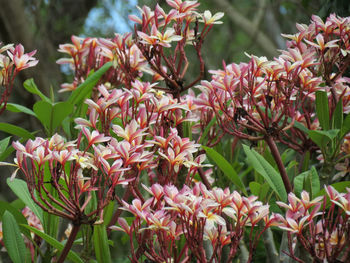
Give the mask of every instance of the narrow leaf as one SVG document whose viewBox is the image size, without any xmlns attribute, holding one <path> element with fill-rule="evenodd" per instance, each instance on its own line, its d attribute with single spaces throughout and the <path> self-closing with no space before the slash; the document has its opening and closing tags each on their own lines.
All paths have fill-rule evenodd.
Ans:
<svg viewBox="0 0 350 263">
<path fill-rule="evenodd" d="M 20 179 L 15 178 L 11 181 L 8 177 L 7 182 L 8 186 L 10 187 L 12 191 L 16 194 L 19 199 L 21 199 L 24 204 L 29 207 L 32 211 L 39 219 L 42 224 L 43 222 L 43 212 L 41 208 L 34 202 L 28 190 L 26 182 Z"/>
<path fill-rule="evenodd" d="M 282 201 L 286 201 L 287 197 L 287 193 L 280 175 L 260 154 L 246 145 L 243 145 L 243 148 L 247 156 L 248 160 L 250 163 L 259 174 L 261 174 L 270 186 L 276 193 Z"/>
<path fill-rule="evenodd" d="M 0 155 L 2 155 L 6 150 L 9 144 L 9 142 L 11 138 L 11 136 L 8 137 L 0 141 Z"/>
<path fill-rule="evenodd" d="M 316 194 L 320 191 L 320 181 L 318 173 L 315 167 L 313 166 L 311 169 L 310 173 L 311 181 L 312 197 L 314 198 Z"/>
<path fill-rule="evenodd" d="M 306 171 L 300 174 L 294 178 L 294 192 L 298 195 L 300 195 L 303 190 L 305 190 L 310 193 L 311 197 L 314 198 L 316 193 L 320 192 L 320 182 L 318 173 L 314 166 L 308 171 Z"/>
<path fill-rule="evenodd" d="M 208 141 L 207 140 L 207 135 L 209 132 L 211 128 L 216 122 L 216 116 L 214 116 L 214 118 L 210 121 L 208 125 L 204 130 L 198 143 L 201 144 L 205 144 L 204 142 Z"/>
<path fill-rule="evenodd" d="M 11 259 L 13 263 L 21 263 L 25 262 L 26 248 L 17 223 L 14 217 L 10 212 L 6 211 L 3 216 L 2 221 L 3 219 L 2 224 L 3 238 L 4 244 L 7 250 L 7 252 Z"/>
<path fill-rule="evenodd" d="M 350 112 L 345 118 L 341 131 L 341 137 L 344 137 L 350 130 Z"/>
<path fill-rule="evenodd" d="M 104 225 L 107 226 L 108 226 L 109 223 L 113 216 L 115 201 L 113 201 L 109 202 L 109 204 L 105 207 L 104 211 L 103 215 L 104 213 Z"/>
<path fill-rule="evenodd" d="M 332 120 L 332 129 L 342 129 L 343 121 L 343 101 L 341 100 L 339 100 L 333 113 Z"/>
<path fill-rule="evenodd" d="M 330 129 L 329 122 L 329 107 L 327 93 L 323 91 L 316 91 L 316 113 L 319 120 L 321 126 L 323 130 L 328 130 Z"/>
<path fill-rule="evenodd" d="M 213 149 L 205 146 L 201 146 L 206 152 L 207 154 L 215 163 L 225 175 L 225 176 L 233 182 L 243 193 L 247 195 L 247 193 L 243 183 L 237 173 L 232 166 L 223 156 Z"/>
<path fill-rule="evenodd" d="M 85 99 L 92 90 L 93 88 L 98 82 L 105 72 L 107 72 L 110 67 L 112 66 L 112 62 L 108 62 L 105 64 L 99 69 L 88 77 L 83 83 L 78 86 L 76 90 L 74 90 L 68 100 L 72 105 L 77 104 Z"/>
<path fill-rule="evenodd" d="M 55 239 L 41 231 L 33 227 L 26 225 L 22 225 L 37 235 L 42 238 L 48 243 L 52 246 L 55 247 L 60 253 L 63 249 L 64 247 L 64 245 Z M 83 263 L 83 261 L 78 255 L 78 254 L 71 250 L 70 250 L 67 256 L 68 259 L 75 263 Z"/>
<path fill-rule="evenodd" d="M 6 211 L 10 212 L 14 217 L 18 225 L 19 224 L 27 224 L 27 220 L 19 210 L 10 204 L 4 201 L 0 201 L 0 221 L 2 221 L 1 219 L 3 215 Z M 30 235 L 30 234 L 28 230 L 23 228 L 21 228 L 21 232 L 27 236 L 29 239 Z"/>
<path fill-rule="evenodd" d="M 5 123 L 0 123 L 0 131 L 3 131 L 10 134 L 27 139 L 33 139 L 35 138 L 33 134 L 32 134 L 28 131 L 22 128 L 11 124 Z"/>
<path fill-rule="evenodd" d="M 111 259 L 109 247 L 108 243 L 108 239 L 106 230 L 106 226 L 102 224 L 97 224 L 99 225 L 94 225 L 94 232 L 93 236 L 95 252 L 97 261 L 100 263 L 111 263 Z"/>
<path fill-rule="evenodd" d="M 7 103 L 7 105 L 6 109 L 12 112 L 20 112 L 25 113 L 29 115 L 36 116 L 34 112 L 30 109 L 24 106 L 18 104 L 12 103 Z"/>
</svg>

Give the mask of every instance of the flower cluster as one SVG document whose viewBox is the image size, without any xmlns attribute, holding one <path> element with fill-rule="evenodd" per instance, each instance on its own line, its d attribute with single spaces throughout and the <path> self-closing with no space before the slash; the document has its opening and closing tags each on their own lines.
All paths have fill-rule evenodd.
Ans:
<svg viewBox="0 0 350 263">
<path fill-rule="evenodd" d="M 24 53 L 24 47 L 20 44 L 14 46 L 13 44 L 10 44 L 0 47 L 0 86 L 4 88 L 1 96 L 0 103 L 1 108 L 0 110 L 0 114 L 6 109 L 6 105 L 9 97 L 12 91 L 15 78 L 19 72 L 27 68 L 35 66 L 39 62 L 34 57 L 36 50 L 29 53 Z M 6 55 L 2 54 L 6 51 Z"/>
<path fill-rule="evenodd" d="M 34 140 L 29 140 L 24 146 L 19 142 L 13 143 L 13 147 L 17 150 L 16 155 L 16 164 L 25 176 L 30 194 L 32 198 L 44 211 L 69 219 L 77 224 L 94 222 L 99 219 L 103 218 L 102 210 L 113 197 L 116 185 L 125 184 L 134 178 L 128 179 L 123 178 L 124 172 L 127 168 L 123 167 L 123 161 L 115 151 L 111 149 L 114 145 L 112 140 L 107 146 L 103 146 L 101 143 L 109 142 L 111 138 L 92 132 L 91 135 L 87 129 L 85 133 L 87 141 L 86 146 L 83 150 L 79 150 L 79 146 L 83 147 L 82 137 L 76 141 L 66 142 L 62 137 L 56 134 L 50 139 L 45 139 L 38 137 Z M 93 197 L 92 195 L 96 195 L 99 201 L 96 208 L 87 207 Z M 108 160 L 114 162 L 110 167 Z M 88 152 L 92 148 L 94 152 Z"/>
<path fill-rule="evenodd" d="M 201 14 L 197 12 L 198 1 L 176 1 L 168 0 L 167 3 L 172 9 L 166 13 L 158 4 L 154 11 L 146 6 L 139 8 L 143 18 L 130 15 L 130 19 L 140 25 L 141 30 L 135 30 L 136 39 L 132 39 L 131 33 L 124 35 L 116 34 L 113 39 L 80 38 L 75 36 L 72 37 L 72 44 L 66 44 L 60 45 L 60 52 L 68 54 L 71 58 L 63 58 L 58 60 L 58 64 L 69 64 L 75 73 L 75 79 L 73 83 L 66 83 L 62 85 L 62 91 L 70 91 L 75 89 L 79 83 L 83 82 L 92 70 L 96 70 L 109 61 L 113 61 L 114 69 L 109 70 L 100 83 L 110 82 L 113 86 L 123 84 L 125 88 L 129 89 L 132 82 L 146 72 L 153 75 L 153 81 L 164 80 L 167 86 L 164 90 L 179 97 L 181 92 L 191 87 L 202 78 L 204 71 L 204 64 L 201 53 L 202 43 L 214 24 L 219 24 L 224 13 L 218 13 L 212 16 L 209 10 Z M 196 51 L 200 66 L 200 75 L 188 85 L 184 85 L 184 78 L 189 65 L 187 55 L 184 47 L 191 43 Z M 164 48 L 174 47 L 173 43 L 176 43 L 174 50 L 169 55 L 165 54 Z M 201 32 L 197 22 L 204 23 Z"/>
<path fill-rule="evenodd" d="M 78 85 L 82 83 L 92 71 L 96 71 L 108 62 L 112 62 L 114 66 L 113 69 L 109 70 L 100 81 L 101 85 L 103 83 L 109 82 L 116 86 L 123 84 L 125 88 L 130 86 L 130 82 L 143 75 L 143 71 L 152 74 L 154 73 L 148 68 L 147 63 L 137 46 L 133 42 L 131 33 L 123 35 L 116 34 L 114 38 L 112 39 L 81 38 L 76 36 L 72 36 L 72 44 L 64 44 L 60 45 L 59 51 L 63 53 L 68 54 L 71 58 L 62 58 L 57 61 L 57 63 L 62 65 L 67 64 L 73 69 L 75 77 L 73 83 L 65 83 L 61 85 L 61 92 L 68 91 L 72 91 L 76 89 Z"/>
<path fill-rule="evenodd" d="M 139 199 L 134 199 L 131 204 L 124 202 L 123 209 L 133 214 L 135 218 L 130 226 L 123 217 L 118 220 L 120 227 L 112 226 L 111 229 L 123 231 L 130 236 L 130 243 L 132 247 L 132 262 L 138 262 L 139 255 L 145 255 L 154 262 L 169 262 L 172 258 L 177 262 L 187 262 L 190 252 L 201 262 L 215 262 L 220 260 L 224 245 L 229 247 L 228 263 L 234 258 L 237 252 L 237 248 L 246 230 L 250 233 L 251 242 L 250 253 L 252 254 L 260 235 L 269 227 L 276 224 L 277 217 L 269 215 L 269 205 L 264 205 L 253 196 L 245 197 L 235 191 L 231 193 L 228 188 L 224 190 L 217 188 L 209 190 L 201 183 L 197 183 L 191 188 L 185 186 L 180 190 L 172 185 L 162 186 L 156 183 L 150 187 L 143 186 L 152 197 L 143 202 Z M 205 255 L 204 244 L 207 239 L 210 243 L 213 250 L 211 255 Z M 175 242 L 184 236 L 186 240 L 186 246 L 178 248 Z M 263 222 L 264 227 L 254 233 L 254 228 L 259 222 Z M 140 247 L 136 248 L 132 245 L 134 237 Z"/>
<path fill-rule="evenodd" d="M 349 249 L 350 239 L 350 189 L 348 188 L 346 193 L 340 193 L 330 186 L 324 187 L 327 195 L 317 197 L 311 201 L 309 195 L 305 190 L 301 194 L 301 198 L 296 197 L 292 192 L 288 196 L 288 203 L 276 202 L 282 207 L 286 209 L 285 216 L 277 215 L 278 220 L 282 224 L 278 227 L 288 232 L 289 248 L 289 255 L 296 260 L 300 261 L 294 253 L 296 242 L 299 242 L 310 255 L 314 262 L 347 262 L 350 257 Z M 328 197 L 329 201 L 325 198 Z"/>
<path fill-rule="evenodd" d="M 19 141 L 13 143 L 16 153 L 15 166 L 24 174 L 31 197 L 38 206 L 48 213 L 68 219 L 72 225 L 66 231 L 69 237 L 58 261 L 63 262 L 71 247 L 82 224 L 119 225 L 108 228 L 125 232 L 130 237 L 131 261 L 136 263 L 146 257 L 153 262 L 191 262 L 195 257 L 198 262 L 231 262 L 236 257 L 241 240 L 248 236 L 249 244 L 247 261 L 251 262 L 261 235 L 272 226 L 277 226 L 288 233 L 288 253 L 293 259 L 302 262 L 295 253 L 296 244 L 301 244 L 315 262 L 348 262 L 350 255 L 350 220 L 350 188 L 343 194 L 329 186 L 325 188 L 328 199 L 323 195 L 312 200 L 307 192 L 303 191 L 300 199 L 295 195 L 276 143 L 281 143 L 303 156 L 320 148 L 310 137 L 308 132 L 321 130 L 314 102 L 318 91 L 325 91 L 328 95 L 330 114 L 332 118 L 339 101 L 345 114 L 350 112 L 350 79 L 343 75 L 350 64 L 350 20 L 332 15 L 324 22 L 314 15 L 310 25 L 297 25 L 299 32 L 294 35 L 286 35 L 288 48 L 272 61 L 252 55 L 247 63 L 224 64 L 222 70 L 211 70 L 211 81 L 203 80 L 204 63 L 201 51 L 203 42 L 214 24 L 220 24 L 223 12 L 212 15 L 210 11 L 198 12 L 199 1 L 166 0 L 170 10 L 166 11 L 158 5 L 153 10 L 146 6 L 140 8 L 141 17 L 129 17 L 136 23 L 135 34 L 115 35 L 112 39 L 72 37 L 72 44 L 60 45 L 59 51 L 70 56 L 59 60 L 58 64 L 68 64 L 74 71 L 74 82 L 62 84 L 62 91 L 73 91 L 88 78 L 91 73 L 113 64 L 98 80 L 90 97 L 74 107 L 88 109 L 75 115 L 76 140 L 68 141 L 57 133 L 49 139 L 38 137 L 23 144 Z M 208 166 L 204 152 L 199 150 L 200 144 L 213 146 L 220 142 L 225 134 L 233 135 L 232 150 L 238 145 L 238 140 L 265 141 L 278 168 L 288 195 L 288 203 L 276 202 L 288 211 L 283 215 L 270 213 L 270 207 L 255 196 L 243 196 L 238 192 L 211 186 L 203 168 Z M 15 46 L 10 45 L 0 48 L 1 84 L 10 88 L 18 71 L 36 65 L 35 51 L 25 54 L 21 45 Z M 340 179 L 349 172 L 350 137 L 345 133 L 336 144 L 339 150 L 331 154 Z M 195 51 L 199 64 L 198 76 L 186 76 L 189 67 L 188 52 L 191 48 Z M 114 199 L 119 206 L 109 223 L 103 224 L 105 207 Z M 29 213 L 33 225 L 41 230 L 40 222 Z M 125 211 L 133 215 L 132 221 L 127 221 L 121 214 Z M 6 89 L 1 102 L 6 105 L 8 93 Z M 190 89 L 200 81 L 196 92 Z M 90 238 L 87 230 L 84 241 Z M 200 135 L 191 137 L 191 131 Z M 202 183 L 196 181 L 200 175 Z M 124 192 L 122 197 L 116 193 Z"/>
<path fill-rule="evenodd" d="M 147 170 L 150 182 L 157 182 L 163 185 L 171 182 L 176 184 L 179 173 L 185 173 L 180 169 L 184 167 L 188 168 L 187 178 L 186 181 L 189 182 L 197 172 L 197 168 L 204 166 L 205 155 L 197 155 L 199 145 L 187 138 L 182 138 L 179 131 L 183 122 L 193 120 L 191 115 L 190 106 L 186 100 L 186 98 L 174 99 L 172 95 L 155 90 L 157 83 L 142 82 L 138 80 L 131 83 L 130 89 L 114 89 L 110 92 L 105 84 L 98 87 L 99 95 L 96 101 L 89 99 L 85 101 L 89 107 L 89 115 L 88 119 L 80 118 L 76 118 L 77 127 L 83 131 L 93 129 L 96 134 L 103 134 L 106 136 L 116 136 L 123 140 L 123 151 L 115 149 L 123 157 L 124 161 L 127 165 L 135 163 L 135 168 L 140 171 Z M 147 151 L 141 152 L 147 148 Z"/>
<path fill-rule="evenodd" d="M 301 131 L 293 127 L 295 120 L 303 124 L 308 129 L 317 129 L 317 120 L 314 114 L 315 110 L 311 106 L 317 90 L 324 90 L 332 93 L 334 102 L 331 108 L 331 116 L 337 101 L 342 100 L 345 113 L 350 110 L 348 78 L 341 76 L 349 65 L 348 51 L 350 47 L 348 35 L 350 31 L 348 18 L 341 18 L 331 15 L 324 23 L 319 17 L 313 16 L 310 26 L 302 25 L 297 25 L 299 32 L 294 35 L 283 35 L 291 40 L 287 42 L 288 49 L 283 51 L 281 55 L 270 62 L 264 57 L 258 57 L 252 56 L 248 63 L 233 64 L 225 65 L 223 70 L 209 71 L 213 74 L 211 82 L 203 81 L 198 87 L 202 94 L 198 97 L 198 101 L 202 107 L 214 111 L 223 129 L 227 132 L 244 139 L 259 140 L 267 136 L 272 136 L 277 140 L 300 152 L 305 151 L 305 147 L 310 145 Z M 291 129 L 291 133 L 286 132 Z"/>
</svg>

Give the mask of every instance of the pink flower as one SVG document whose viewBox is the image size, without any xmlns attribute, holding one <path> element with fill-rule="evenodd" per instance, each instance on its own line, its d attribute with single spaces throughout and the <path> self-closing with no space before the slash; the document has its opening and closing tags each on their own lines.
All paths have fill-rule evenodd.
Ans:
<svg viewBox="0 0 350 263">
<path fill-rule="evenodd" d="M 24 53 L 24 47 L 20 44 L 19 44 L 13 49 L 9 49 L 8 52 L 9 57 L 12 59 L 15 65 L 17 71 L 20 71 L 27 68 L 35 66 L 39 61 L 37 60 L 33 57 L 35 55 L 36 51 L 36 50 L 33 51 L 29 53 Z"/>
<path fill-rule="evenodd" d="M 91 145 L 103 142 L 106 142 L 110 140 L 110 137 L 105 136 L 104 134 L 100 134 L 97 130 L 93 130 L 91 134 L 90 131 L 88 128 L 84 127 L 82 127 L 82 130 L 88 141 L 89 146 L 91 146 Z"/>
<path fill-rule="evenodd" d="M 130 235 L 132 230 L 125 219 L 120 217 L 119 219 L 118 217 L 118 224 L 122 227 L 115 226 L 111 226 L 110 229 L 120 231 L 122 231 L 129 235 Z"/>
</svg>

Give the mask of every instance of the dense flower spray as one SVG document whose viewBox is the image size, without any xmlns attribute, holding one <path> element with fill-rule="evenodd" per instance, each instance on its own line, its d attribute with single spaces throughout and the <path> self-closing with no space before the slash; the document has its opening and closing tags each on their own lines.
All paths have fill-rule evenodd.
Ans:
<svg viewBox="0 0 350 263">
<path fill-rule="evenodd" d="M 72 43 L 60 45 L 59 51 L 69 56 L 58 60 L 58 64 L 68 64 L 74 72 L 74 82 L 63 84 L 60 90 L 75 94 L 102 69 L 107 68 L 104 74 L 97 78 L 90 95 L 81 100 L 81 105 L 73 105 L 78 113 L 74 115 L 75 128 L 70 130 L 73 141 L 56 134 L 48 138 L 37 137 L 26 142 L 17 141 L 12 144 L 16 152 L 15 166 L 24 175 L 31 199 L 45 212 L 69 220 L 72 225 L 64 248 L 57 261 L 64 262 L 82 226 L 87 225 L 96 231 L 96 226 L 124 232 L 129 238 L 130 262 L 142 262 L 145 258 L 154 262 L 232 262 L 246 248 L 247 252 L 246 261 L 251 263 L 262 236 L 271 233 L 270 243 L 274 243 L 271 227 L 278 227 L 287 233 L 288 248 L 283 252 L 299 262 L 304 262 L 295 252 L 297 246 L 302 246 L 315 262 L 349 262 L 349 240 L 350 192 L 340 193 L 328 185 L 318 193 L 296 190 L 296 180 L 287 170 L 279 151 L 283 147 L 291 149 L 300 163 L 299 178 L 303 171 L 304 159 L 318 150 L 321 167 L 335 167 L 336 171 L 328 174 L 322 185 L 346 177 L 349 171 L 349 130 L 335 127 L 334 115 L 342 116 L 350 113 L 349 79 L 345 75 L 350 63 L 350 19 L 331 15 L 325 22 L 313 15 L 310 25 L 297 25 L 299 33 L 283 36 L 288 39 L 287 48 L 272 60 L 250 54 L 248 63 L 223 64 L 223 69 L 210 70 L 212 80 L 204 80 L 203 42 L 214 25 L 220 24 L 223 13 L 200 12 L 198 1 L 167 0 L 168 12 L 158 5 L 153 10 L 146 6 L 139 8 L 141 15 L 129 17 L 136 23 L 134 34 L 116 35 L 111 39 L 71 37 Z M 212 147 L 225 140 L 228 136 L 233 138 L 232 149 L 240 146 L 240 142 L 249 142 L 251 148 L 270 149 L 272 165 L 264 163 L 260 167 L 276 166 L 283 181 L 282 186 L 286 199 L 272 191 L 267 199 L 248 194 L 249 189 L 243 185 L 241 193 L 231 185 L 224 189 L 215 186 L 216 181 L 208 175 L 213 171 L 200 144 Z M 16 74 L 21 70 L 36 65 L 35 51 L 25 54 L 22 45 L 8 45 L 0 48 L 1 83 L 7 90 L 1 101 L 4 110 Z M 190 49 L 195 52 L 198 63 L 198 76 L 188 76 Z M 319 96 L 324 93 L 329 110 L 326 114 L 332 122 L 326 125 L 325 116 L 315 104 Z M 89 230 L 83 233 L 84 246 L 89 247 Z M 285 213 L 269 205 L 276 201 Z M 42 225 L 35 218 L 35 227 L 42 231 Z M 222 161 L 220 168 L 234 168 Z M 328 136 L 328 141 L 317 140 L 321 136 Z M 87 259 L 94 256 L 87 248 Z M 309 176 L 304 174 L 306 188 Z M 234 180 L 248 180 L 238 176 Z"/>
</svg>

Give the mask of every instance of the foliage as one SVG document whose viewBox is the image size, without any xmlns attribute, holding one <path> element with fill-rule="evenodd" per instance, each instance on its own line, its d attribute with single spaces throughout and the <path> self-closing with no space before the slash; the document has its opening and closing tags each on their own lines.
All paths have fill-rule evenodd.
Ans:
<svg viewBox="0 0 350 263">
<path fill-rule="evenodd" d="M 332 15 L 324 21 L 314 15 L 309 25 L 297 24 L 298 34 L 286 35 L 288 48 L 272 61 L 251 54 L 247 63 L 224 64 L 222 69 L 209 71 L 212 80 L 204 80 L 204 56 L 202 46 L 213 26 L 220 23 L 224 13 L 199 12 L 197 1 L 167 0 L 168 11 L 157 5 L 153 10 L 146 6 L 140 7 L 141 17 L 130 16 L 137 25 L 134 34 L 115 35 L 113 39 L 72 37 L 72 43 L 60 45 L 59 51 L 69 56 L 58 60 L 58 64 L 68 64 L 74 72 L 74 82 L 62 84 L 60 92 L 70 92 L 67 101 L 58 102 L 44 95 L 30 78 L 24 84 L 25 89 L 40 98 L 31 109 L 17 104 L 6 104 L 17 72 L 36 65 L 35 51 L 25 54 L 22 46 L 6 45 L 0 49 L 2 62 L 1 83 L 5 91 L 2 97 L 2 111 L 9 110 L 33 116 L 42 124 L 47 137 L 37 137 L 34 133 L 7 123 L 0 124 L 0 129 L 18 138 L 9 146 L 10 136 L 0 142 L 1 154 L 15 150 L 16 156 L 14 163 L 0 163 L 17 168 L 6 182 L 19 199 L 13 203 L 5 203 L 1 209 L 2 241 L 9 257 L 15 262 L 24 261 L 63 262 L 67 259 L 74 262 L 111 262 L 117 260 L 110 247 L 128 243 L 131 262 L 251 262 L 267 248 L 266 259 L 274 263 L 284 259 L 286 255 L 298 262 L 348 262 L 350 258 L 350 189 L 343 186 L 349 185 L 350 127 L 350 82 L 346 75 L 350 62 L 350 19 Z M 196 55 L 198 68 L 196 77 L 188 71 L 191 51 Z M 281 254 L 277 253 L 276 244 L 281 244 Z M 124 233 L 116 238 L 112 231 Z M 64 235 L 57 230 L 66 227 Z"/>
</svg>

